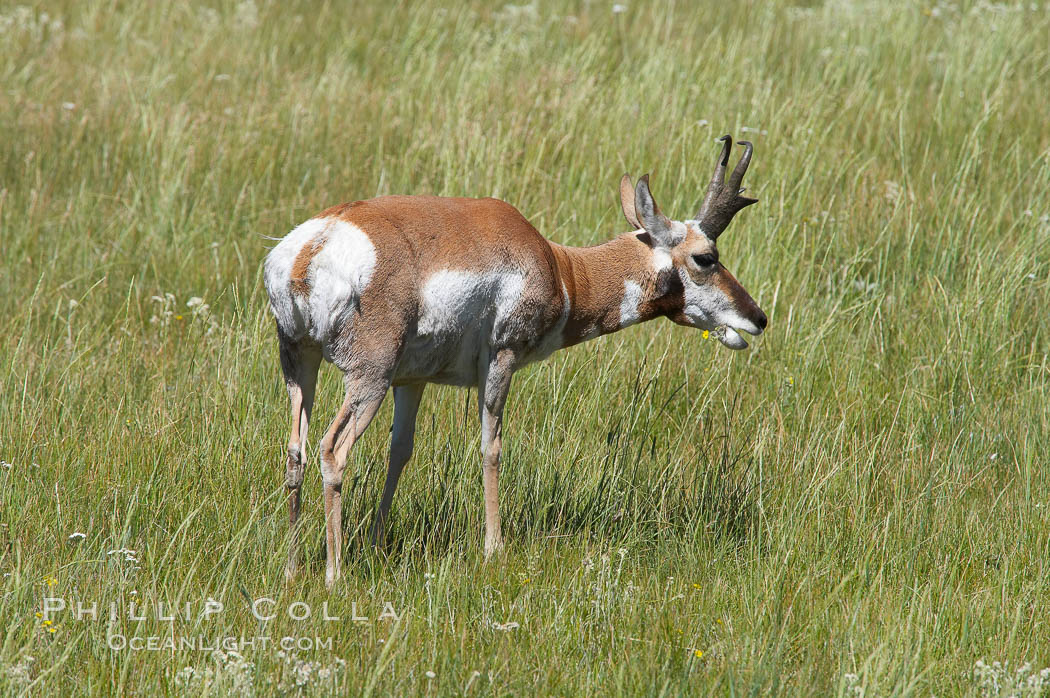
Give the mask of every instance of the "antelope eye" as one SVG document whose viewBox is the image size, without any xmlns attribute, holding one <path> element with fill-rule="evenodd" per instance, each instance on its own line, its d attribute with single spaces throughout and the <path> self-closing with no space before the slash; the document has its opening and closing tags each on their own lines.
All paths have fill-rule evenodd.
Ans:
<svg viewBox="0 0 1050 698">
<path fill-rule="evenodd" d="M 716 264 L 717 260 L 713 255 L 707 254 L 701 255 L 693 255 L 692 259 L 697 266 L 705 268 Z"/>
</svg>

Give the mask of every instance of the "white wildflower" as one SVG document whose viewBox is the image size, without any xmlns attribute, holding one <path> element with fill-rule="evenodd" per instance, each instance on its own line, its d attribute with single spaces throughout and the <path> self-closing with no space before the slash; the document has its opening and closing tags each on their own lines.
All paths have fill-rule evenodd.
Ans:
<svg viewBox="0 0 1050 698">
<path fill-rule="evenodd" d="M 35 661 L 34 657 L 25 654 L 20 661 L 10 666 L 4 668 L 2 675 L 6 677 L 12 687 L 20 689 L 26 689 L 32 682 L 32 665 Z"/>
<path fill-rule="evenodd" d="M 35 41 L 42 41 L 46 38 L 50 41 L 58 41 L 62 38 L 64 27 L 63 20 L 56 18 L 52 18 L 48 12 L 36 13 L 30 6 L 20 5 L 6 13 L 0 14 L 0 35 L 7 33 L 23 34 Z"/>
<path fill-rule="evenodd" d="M 539 9 L 536 2 L 521 5 L 513 4 L 506 4 L 498 11 L 493 14 L 494 18 L 500 21 L 507 21 L 509 22 L 538 19 L 539 15 Z"/>
<path fill-rule="evenodd" d="M 239 28 L 250 29 L 257 27 L 259 23 L 258 7 L 253 0 L 246 0 L 237 5 L 235 11 L 235 23 Z"/>
<path fill-rule="evenodd" d="M 324 665 L 319 662 L 312 662 L 301 660 L 292 653 L 279 651 L 276 656 L 283 661 L 278 687 L 279 691 L 300 694 L 305 693 L 310 686 L 317 686 L 331 692 L 346 666 L 345 661 L 337 657 L 333 665 Z"/>
<path fill-rule="evenodd" d="M 218 11 L 213 8 L 199 8 L 197 11 L 197 18 L 199 23 L 207 28 L 211 28 L 217 26 L 220 22 L 221 17 Z"/>
<path fill-rule="evenodd" d="M 1010 663 L 996 661 L 989 665 L 982 660 L 977 660 L 971 673 L 971 678 L 976 685 L 981 696 L 1010 696 L 1015 698 L 1043 696 L 1050 687 L 1050 667 L 1043 669 L 1037 673 L 1033 672 L 1031 663 L 1026 662 L 1011 672 Z"/>
<path fill-rule="evenodd" d="M 194 667 L 187 666 L 175 673 L 175 682 L 177 686 L 183 686 L 189 688 L 199 681 L 201 677 Z"/>
<path fill-rule="evenodd" d="M 884 198 L 891 204 L 896 204 L 904 200 L 913 201 L 914 197 L 903 185 L 891 180 L 886 180 L 883 182 L 884 190 Z"/>
<path fill-rule="evenodd" d="M 844 690 L 844 694 L 850 696 L 864 696 L 864 690 L 858 675 L 853 673 L 847 673 L 843 675 Z"/>
</svg>

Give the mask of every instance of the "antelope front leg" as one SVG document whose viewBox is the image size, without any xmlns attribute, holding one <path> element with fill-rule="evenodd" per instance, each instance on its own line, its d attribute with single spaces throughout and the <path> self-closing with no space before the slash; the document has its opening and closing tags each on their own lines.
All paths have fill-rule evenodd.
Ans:
<svg viewBox="0 0 1050 698">
<path fill-rule="evenodd" d="M 388 470 L 381 501 L 376 515 L 371 538 L 373 546 L 377 547 L 382 544 L 385 534 L 385 528 L 393 498 L 400 476 L 413 451 L 416 419 L 425 384 L 397 386 L 393 389 L 394 396 L 394 414 Z"/>
<path fill-rule="evenodd" d="M 341 489 L 346 461 L 350 449 L 366 429 L 380 407 L 387 389 L 384 385 L 375 398 L 375 390 L 360 391 L 354 387 L 349 387 L 343 405 L 321 443 L 321 468 L 324 491 L 324 505 L 326 528 L 326 586 L 331 589 L 341 574 L 342 533 L 341 512 Z"/>
<path fill-rule="evenodd" d="M 478 392 L 479 412 L 481 423 L 481 443 L 483 458 L 483 480 L 485 504 L 485 539 L 484 550 L 486 559 L 503 547 L 498 496 L 498 482 L 502 437 L 502 415 L 513 371 L 513 354 L 508 350 L 503 350 L 489 363 L 482 377 Z"/>
</svg>

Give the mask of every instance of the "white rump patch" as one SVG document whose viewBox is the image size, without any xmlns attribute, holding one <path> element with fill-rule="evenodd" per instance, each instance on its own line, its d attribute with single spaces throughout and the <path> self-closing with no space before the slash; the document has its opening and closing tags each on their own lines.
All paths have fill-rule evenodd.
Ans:
<svg viewBox="0 0 1050 698">
<path fill-rule="evenodd" d="M 361 295 L 372 277 L 376 263 L 376 250 L 367 235 L 358 227 L 341 219 L 313 218 L 296 227 L 269 253 L 264 264 L 264 280 L 276 320 L 283 333 L 296 340 L 308 334 L 323 343 L 345 322 L 350 321 Z M 306 278 L 310 293 L 305 297 L 291 291 L 291 274 L 295 260 L 305 245 L 313 243 L 322 246 L 311 262 Z"/>
<path fill-rule="evenodd" d="M 279 241 L 266 257 L 264 264 L 264 282 L 270 301 L 272 311 L 282 332 L 294 339 L 301 337 L 305 332 L 306 325 L 302 307 L 297 303 L 290 287 L 292 267 L 295 259 L 304 246 L 320 234 L 327 224 L 327 220 L 314 218 L 300 224 Z"/>
<path fill-rule="evenodd" d="M 639 307 L 642 301 L 642 288 L 638 283 L 628 280 L 624 282 L 624 296 L 620 305 L 620 328 L 638 323 L 640 319 L 640 311 Z"/>
<path fill-rule="evenodd" d="M 323 342 L 332 336 L 347 322 L 351 322 L 361 296 L 372 278 L 376 264 L 376 250 L 370 239 L 358 226 L 340 219 L 330 219 L 324 234 L 324 245 L 314 258 L 308 277 L 310 288 L 309 302 L 312 325 L 311 335 Z"/>
</svg>

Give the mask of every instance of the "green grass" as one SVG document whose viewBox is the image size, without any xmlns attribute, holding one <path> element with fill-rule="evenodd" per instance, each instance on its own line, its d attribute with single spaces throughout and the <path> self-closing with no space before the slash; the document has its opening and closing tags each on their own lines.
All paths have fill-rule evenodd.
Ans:
<svg viewBox="0 0 1050 698">
<path fill-rule="evenodd" d="M 245 686 L 264 696 L 295 680 L 274 647 L 243 650 L 249 669 L 200 651 L 110 651 L 106 635 L 321 637 L 332 646 L 297 653 L 316 670 L 290 693 L 530 695 L 703 694 L 978 695 L 983 689 L 972 673 L 978 659 L 1050 665 L 1050 318 L 1050 121 L 1050 4 L 712 4 L 571 2 L 502 9 L 425 1 L 400 6 L 281 3 L 197 5 L 81 1 L 0 10 L 0 459 L 0 637 L 0 689 L 33 694 L 220 695 Z M 320 484 L 314 438 L 304 496 L 307 568 L 292 587 L 282 580 L 287 531 L 283 484 L 287 405 L 259 267 L 271 241 L 327 205 L 384 193 L 497 196 L 514 204 L 551 240 L 592 245 L 625 230 L 616 195 L 620 174 L 650 172 L 660 206 L 679 220 L 696 212 L 723 132 L 754 140 L 757 152 L 746 182 L 761 201 L 741 214 L 719 243 L 723 260 L 770 315 L 769 331 L 742 354 L 661 320 L 563 352 L 517 375 L 507 410 L 501 497 L 508 552 L 484 565 L 478 426 L 468 391 L 430 387 L 420 414 L 417 449 L 394 502 L 389 558 L 362 546 L 383 483 L 391 400 L 352 453 L 345 490 L 346 578 L 331 596 L 324 587 Z M 195 615 L 210 596 L 227 604 L 220 618 L 107 622 L 109 603 L 191 603 Z M 99 621 L 59 615 L 50 634 L 36 616 L 46 595 L 99 603 Z M 341 400 L 338 373 L 324 368 L 315 424 L 329 420 Z M 245 599 L 273 597 L 282 616 L 263 625 L 251 616 Z M 282 614 L 295 600 L 309 604 L 315 616 L 298 622 Z M 186 666 L 211 675 L 187 686 L 175 679 Z M 185 306 L 195 295 L 211 306 L 208 314 Z M 377 620 L 388 600 L 401 620 Z M 318 619 L 324 600 L 340 623 Z"/>
</svg>

